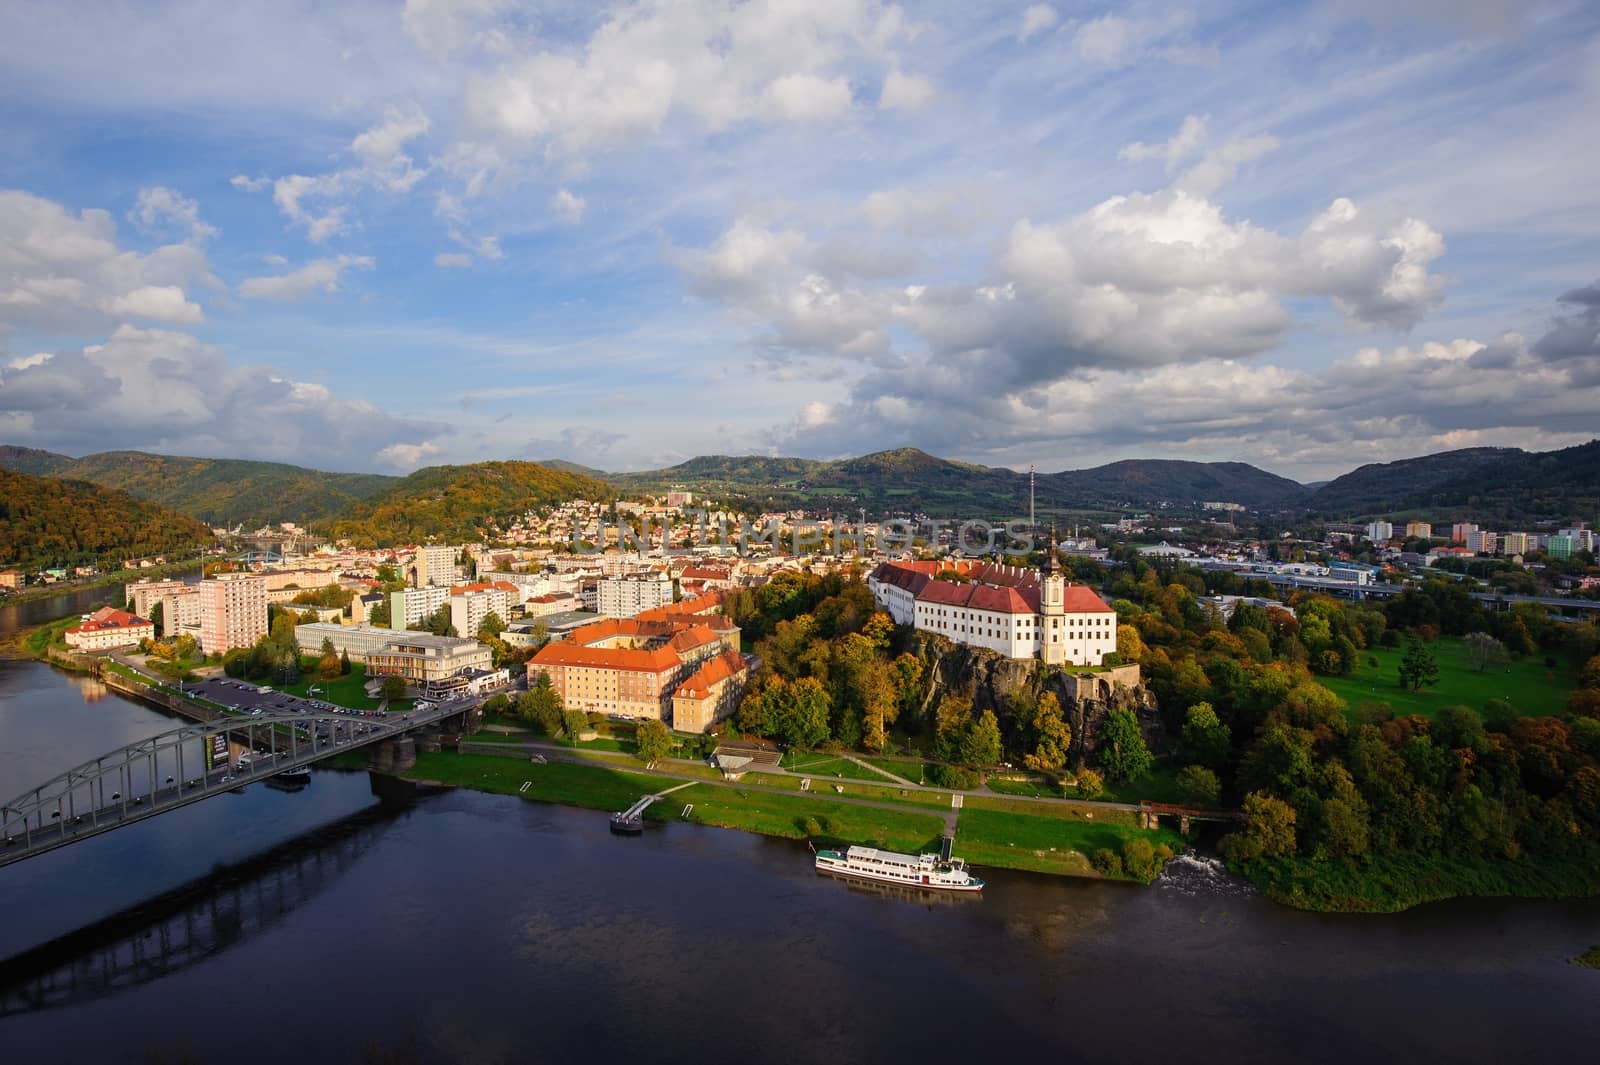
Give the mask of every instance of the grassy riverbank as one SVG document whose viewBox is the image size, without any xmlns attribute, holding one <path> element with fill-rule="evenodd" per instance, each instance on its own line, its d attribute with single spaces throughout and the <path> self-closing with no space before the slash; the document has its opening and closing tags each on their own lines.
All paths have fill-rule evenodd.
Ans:
<svg viewBox="0 0 1600 1065">
<path fill-rule="evenodd" d="M 654 821 L 684 821 L 824 844 L 864 844 L 915 853 L 936 849 L 952 810 L 949 793 L 923 792 L 846 778 L 843 795 L 825 785 L 812 792 L 799 792 L 797 778 L 755 773 L 740 785 L 687 781 L 599 762 L 536 764 L 519 757 L 448 752 L 421 752 L 405 778 L 612 812 L 626 808 L 642 796 L 676 788 L 669 797 L 649 807 L 646 816 Z M 1153 845 L 1183 846 L 1182 838 L 1174 830 L 1143 830 L 1128 811 L 970 796 L 958 815 L 957 853 L 975 864 L 1075 876 L 1097 876 L 1088 859 L 1098 849 L 1120 852 L 1129 839 L 1143 838 Z"/>
<path fill-rule="evenodd" d="M 1274 900 L 1296 908 L 1321 912 L 1396 913 L 1424 903 L 1464 897 L 1572 898 L 1600 895 L 1600 846 L 1591 845 L 1564 857 L 1494 861 L 1437 854 L 1422 857 L 1406 855 L 1368 856 L 1360 860 L 1320 861 L 1280 858 L 1253 862 L 1236 868 Z"/>
</svg>

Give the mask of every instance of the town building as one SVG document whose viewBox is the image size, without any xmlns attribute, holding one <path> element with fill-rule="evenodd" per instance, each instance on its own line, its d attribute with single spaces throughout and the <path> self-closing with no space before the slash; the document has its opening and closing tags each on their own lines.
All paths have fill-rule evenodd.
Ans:
<svg viewBox="0 0 1600 1065">
<path fill-rule="evenodd" d="M 569 611 L 579 610 L 582 602 L 577 596 L 569 593 L 558 593 L 552 592 L 529 598 L 523 605 L 525 619 L 534 619 Z"/>
<path fill-rule="evenodd" d="M 195 588 L 201 596 L 200 635 L 201 648 L 205 654 L 224 653 L 235 648 L 251 647 L 268 632 L 268 601 L 265 581 L 260 576 L 244 573 L 225 573 L 199 583 Z"/>
<path fill-rule="evenodd" d="M 744 656 L 732 650 L 725 651 L 703 663 L 678 686 L 672 697 L 672 728 L 681 731 L 703 733 L 719 722 L 733 715 L 742 697 L 750 675 L 750 663 Z"/>
<path fill-rule="evenodd" d="M 1393 524 L 1383 520 L 1376 520 L 1365 526 L 1365 535 L 1367 540 L 1376 544 L 1385 543 L 1393 538 Z"/>
<path fill-rule="evenodd" d="M 155 638 L 155 627 L 152 621 L 112 607 L 103 607 L 85 618 L 77 625 L 65 630 L 63 638 L 68 647 L 84 651 L 104 651 L 138 644 L 142 640 Z"/>
<path fill-rule="evenodd" d="M 419 626 L 448 602 L 451 588 L 447 585 L 424 585 L 390 593 L 390 623 L 397 628 L 413 628 Z"/>
<path fill-rule="evenodd" d="M 459 636 L 475 636 L 488 616 L 494 613 L 503 624 L 509 620 L 512 606 L 517 600 L 517 587 L 508 583 L 479 583 L 452 587 L 448 600 L 452 625 Z"/>
<path fill-rule="evenodd" d="M 417 548 L 410 574 L 414 588 L 423 588 L 431 585 L 448 586 L 454 583 L 456 578 L 455 561 L 457 553 L 454 547 L 446 545 L 441 546 L 425 545 Z"/>
<path fill-rule="evenodd" d="M 344 625 L 337 623 L 301 623 L 295 627 L 296 642 L 302 652 L 309 654 L 321 653 L 323 641 L 328 640 L 336 652 L 347 653 L 354 659 L 364 659 L 367 654 L 380 650 L 392 642 L 410 635 L 400 630 L 367 624 Z"/>
<path fill-rule="evenodd" d="M 134 614 L 143 617 L 150 617 L 154 607 L 169 595 L 186 591 L 191 589 L 191 585 L 181 580 L 141 580 L 126 585 L 125 592 L 127 601 L 131 602 Z"/>
<path fill-rule="evenodd" d="M 1545 550 L 1549 557 L 1556 559 L 1571 559 L 1576 549 L 1575 539 L 1571 536 L 1563 533 L 1558 533 L 1548 537 L 1545 544 Z"/>
<path fill-rule="evenodd" d="M 447 681 L 467 670 L 492 671 L 492 653 L 487 646 L 473 639 L 407 632 L 400 634 L 378 650 L 370 652 L 365 656 L 367 676 L 401 676 L 408 684 L 425 689 L 448 686 Z"/>
<path fill-rule="evenodd" d="M 697 604 L 691 602 L 688 609 L 672 611 L 660 607 L 650 618 L 606 619 L 572 631 L 564 640 L 551 642 L 537 652 L 528 665 L 529 682 L 544 674 L 569 708 L 634 718 L 643 717 L 672 721 L 673 695 L 702 662 L 739 647 L 738 628 L 725 618 L 692 612 Z M 713 704 L 696 703 L 698 709 L 715 708 Z"/>
<path fill-rule="evenodd" d="M 12 569 L 0 571 L 0 589 L 11 590 L 17 590 L 23 587 L 24 575 L 19 571 Z"/>
<path fill-rule="evenodd" d="M 671 577 L 665 572 L 602 578 L 597 582 L 596 611 L 607 617 L 629 618 L 673 601 Z"/>
<path fill-rule="evenodd" d="M 1509 532 L 1502 535 L 1500 539 L 1500 550 L 1502 554 L 1508 556 L 1525 554 L 1532 549 L 1529 534 L 1521 532 Z"/>
<path fill-rule="evenodd" d="M 1600 540 L 1600 534 L 1589 528 L 1582 522 L 1573 527 L 1560 529 L 1558 534 L 1570 538 L 1574 551 L 1595 551 Z"/>
<path fill-rule="evenodd" d="M 1405 538 L 1410 539 L 1431 539 L 1433 535 L 1432 524 L 1427 522 L 1408 522 L 1405 527 Z"/>
<path fill-rule="evenodd" d="M 1012 658 L 1038 658 L 1048 664 L 1099 665 L 1116 649 L 1117 614 L 1089 587 L 1066 582 L 1054 552 L 1049 553 L 1043 573 L 1026 568 L 965 561 L 915 562 L 884 562 L 871 572 L 867 582 L 876 602 L 899 624 L 910 624 L 919 631 L 931 631 L 959 643 L 984 648 Z M 940 579 L 943 572 L 958 579 Z"/>
<path fill-rule="evenodd" d="M 1495 555 L 1498 544 L 1498 536 L 1492 532 L 1480 530 L 1476 530 L 1468 534 L 1465 544 L 1469 551 L 1477 555 Z"/>
<path fill-rule="evenodd" d="M 1476 523 L 1461 522 L 1453 524 L 1451 528 L 1451 543 L 1466 545 L 1468 536 L 1480 530 Z"/>
<path fill-rule="evenodd" d="M 162 636 L 169 638 L 189 633 L 199 641 L 202 621 L 204 597 L 198 589 L 192 586 L 184 585 L 181 589 L 170 592 L 158 601 L 162 612 Z"/>
</svg>

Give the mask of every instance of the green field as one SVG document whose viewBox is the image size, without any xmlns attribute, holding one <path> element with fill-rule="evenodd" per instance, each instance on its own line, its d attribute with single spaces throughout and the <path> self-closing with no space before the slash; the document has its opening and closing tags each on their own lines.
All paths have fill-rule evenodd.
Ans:
<svg viewBox="0 0 1600 1065">
<path fill-rule="evenodd" d="M 1103 801 L 1131 803 L 1143 801 L 1181 803 L 1185 801 L 1176 784 L 1176 773 L 1182 766 L 1158 761 L 1145 776 L 1123 783 L 1118 783 L 1108 780 L 1104 781 L 1102 792 L 1097 798 Z"/>
<path fill-rule="evenodd" d="M 760 792 L 699 786 L 675 793 L 662 805 L 693 804 L 688 821 L 790 838 L 807 838 L 809 822 L 817 828 L 815 838 L 820 842 L 865 844 L 913 854 L 937 849 L 944 827 L 942 819 L 932 814 L 850 805 L 811 795 L 776 795 Z"/>
<path fill-rule="evenodd" d="M 842 756 L 823 752 L 791 752 L 785 753 L 780 764 L 792 772 L 801 772 L 821 778 L 849 779 L 886 783 L 893 783 L 881 775 Z"/>
<path fill-rule="evenodd" d="M 1014 796 L 1059 798 L 1064 797 L 1072 797 L 1070 787 L 1066 788 L 1043 781 L 1011 779 L 990 776 L 985 782 L 988 789 L 999 794 Z"/>
<path fill-rule="evenodd" d="M 375 710 L 381 700 L 369 698 L 363 689 L 366 682 L 365 665 L 353 663 L 351 673 L 331 680 L 319 679 L 314 666 L 302 673 L 302 679 L 298 683 L 281 686 L 280 690 L 293 695 L 306 697 L 310 686 L 322 689 L 313 697 L 343 707 L 362 710 Z"/>
<path fill-rule="evenodd" d="M 403 774 L 410 779 L 467 787 L 502 794 L 519 794 L 528 799 L 614 811 L 623 810 L 644 795 L 657 792 L 673 783 L 657 777 L 621 771 L 602 766 L 576 765 L 553 762 L 538 765 L 524 758 L 506 758 L 443 752 L 419 752 L 415 768 Z M 649 810 L 659 819 L 667 818 L 667 810 L 658 803 Z M 525 781 L 529 783 L 527 792 L 519 791 Z"/>
<path fill-rule="evenodd" d="M 1181 836 L 1167 829 L 1147 830 L 1136 827 L 1130 814 L 1113 811 L 1097 811 L 1094 820 L 1071 816 L 1046 816 L 1037 811 L 1019 812 L 976 805 L 982 800 L 972 800 L 962 812 L 956 842 L 956 854 L 972 863 L 1072 875 L 1095 875 L 1087 857 L 1100 847 L 1120 853 L 1125 840 L 1144 836 L 1154 845 L 1165 843 L 1177 850 L 1185 846 Z M 1073 811 L 1071 807 L 1058 807 L 1063 811 Z"/>
<path fill-rule="evenodd" d="M 1360 653 L 1360 667 L 1350 677 L 1318 677 L 1319 681 L 1340 696 L 1352 712 L 1363 702 L 1386 703 L 1399 715 L 1418 714 L 1431 718 L 1443 705 L 1465 705 L 1481 711 L 1490 698 L 1507 701 L 1519 716 L 1539 716 L 1560 713 L 1576 683 L 1576 670 L 1561 657 L 1553 669 L 1545 666 L 1542 652 L 1488 667 L 1481 673 L 1473 670 L 1461 638 L 1444 636 L 1430 645 L 1440 669 L 1438 680 L 1419 693 L 1399 688 L 1398 669 L 1404 649 L 1370 648 Z M 1369 664 L 1369 657 L 1379 661 L 1376 667 Z"/>
</svg>

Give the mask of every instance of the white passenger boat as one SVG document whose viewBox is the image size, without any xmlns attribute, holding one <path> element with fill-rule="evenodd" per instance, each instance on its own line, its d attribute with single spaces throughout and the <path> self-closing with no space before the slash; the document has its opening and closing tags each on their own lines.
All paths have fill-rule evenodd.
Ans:
<svg viewBox="0 0 1600 1065">
<path fill-rule="evenodd" d="M 970 874 L 962 858 L 944 858 L 937 854 L 910 855 L 860 846 L 851 846 L 842 851 L 824 849 L 816 851 L 815 864 L 817 871 L 848 877 L 935 890 L 976 892 L 983 890 L 984 881 Z"/>
</svg>

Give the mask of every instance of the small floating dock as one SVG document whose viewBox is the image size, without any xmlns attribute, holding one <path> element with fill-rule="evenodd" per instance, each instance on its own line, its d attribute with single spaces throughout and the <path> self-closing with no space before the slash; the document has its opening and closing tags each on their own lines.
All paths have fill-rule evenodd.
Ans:
<svg viewBox="0 0 1600 1065">
<path fill-rule="evenodd" d="M 694 785 L 695 781 L 689 781 L 659 793 L 643 796 L 626 810 L 612 814 L 609 820 L 610 828 L 613 833 L 632 835 L 642 833 L 644 825 L 643 816 L 646 809 L 652 804 L 672 793 Z"/>
</svg>

